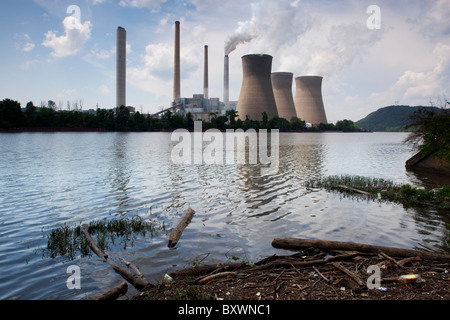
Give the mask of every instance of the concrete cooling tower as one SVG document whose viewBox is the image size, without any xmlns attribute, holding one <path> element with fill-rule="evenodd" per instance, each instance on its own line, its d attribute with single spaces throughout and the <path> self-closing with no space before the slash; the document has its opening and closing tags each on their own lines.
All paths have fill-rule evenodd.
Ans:
<svg viewBox="0 0 450 320">
<path fill-rule="evenodd" d="M 116 44 L 116 107 L 126 106 L 126 31 L 123 27 L 118 27 L 117 31 Z"/>
<path fill-rule="evenodd" d="M 324 107 L 321 90 L 323 77 L 318 76 L 304 76 L 295 78 L 296 82 L 295 107 L 296 109 L 297 117 L 313 125 L 318 125 L 321 123 L 327 123 L 327 119 Z"/>
<path fill-rule="evenodd" d="M 243 71 L 243 80 L 239 99 L 236 110 L 240 119 L 244 121 L 247 115 L 251 120 L 262 121 L 262 113 L 266 112 L 270 120 L 273 116 L 278 116 L 278 113 L 272 87 L 271 74 L 273 56 L 262 54 L 250 54 L 242 57 Z"/>
<path fill-rule="evenodd" d="M 295 108 L 294 100 L 292 90 L 293 77 L 293 73 L 285 72 L 275 72 L 277 73 L 272 73 L 271 78 L 273 90 L 279 117 L 287 119 L 289 121 L 294 117 L 298 116 L 297 115 Z"/>
</svg>

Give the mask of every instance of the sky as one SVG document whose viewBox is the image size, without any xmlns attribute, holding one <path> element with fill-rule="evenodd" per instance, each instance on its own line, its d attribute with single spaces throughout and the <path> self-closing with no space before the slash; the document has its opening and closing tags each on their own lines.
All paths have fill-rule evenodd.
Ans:
<svg viewBox="0 0 450 320">
<path fill-rule="evenodd" d="M 127 30 L 127 104 L 144 113 L 156 113 L 171 104 L 173 94 L 174 30 L 175 21 L 181 21 L 181 96 L 186 97 L 203 93 L 203 81 L 204 45 L 209 47 L 209 96 L 223 98 L 223 65 L 225 50 L 230 54 L 230 100 L 238 100 L 242 81 L 242 55 L 254 53 L 273 55 L 272 72 L 292 72 L 294 77 L 312 75 L 323 76 L 322 94 L 328 119 L 332 123 L 345 119 L 356 121 L 382 107 L 395 104 L 410 105 L 434 105 L 449 95 L 450 55 L 450 6 L 449 0 L 281 0 L 225 0 L 0 0 L 0 40 L 2 44 L 0 52 L 0 99 L 8 98 L 19 101 L 24 107 L 29 100 L 38 106 L 52 99 L 63 111 L 77 104 L 85 110 L 98 107 L 108 109 L 115 106 L 116 30 L 120 26 Z"/>
</svg>

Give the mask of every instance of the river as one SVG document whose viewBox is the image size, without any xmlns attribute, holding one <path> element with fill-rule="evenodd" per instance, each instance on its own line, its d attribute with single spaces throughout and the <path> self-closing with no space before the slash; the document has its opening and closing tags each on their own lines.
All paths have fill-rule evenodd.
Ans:
<svg viewBox="0 0 450 320">
<path fill-rule="evenodd" d="M 279 169 L 271 175 L 262 175 L 259 164 L 175 164 L 171 156 L 176 142 L 171 141 L 171 133 L 18 133 L 0 135 L 0 299 L 40 300 L 47 299 L 75 300 L 91 297 L 119 283 L 123 279 L 96 256 L 50 257 L 47 251 L 47 237 L 51 230 L 65 225 L 74 226 L 96 220 L 136 216 L 165 225 L 167 229 L 152 236 L 141 237 L 113 246 L 108 253 L 112 256 L 121 256 L 139 266 L 148 281 L 158 283 L 166 272 L 196 264 L 230 261 L 256 261 L 269 255 L 284 253 L 271 247 L 272 238 L 297 237 L 358 242 L 440 252 L 450 252 L 449 243 L 448 215 L 434 208 L 405 208 L 400 204 L 353 199 L 321 190 L 309 190 L 304 186 L 307 180 L 335 174 L 347 174 L 390 179 L 397 183 L 409 183 L 417 187 L 433 183 L 429 177 L 406 171 L 403 163 L 415 152 L 403 143 L 406 133 L 279 133 Z M 196 211 L 195 217 L 184 233 L 176 249 L 167 248 L 168 234 L 190 207 Z M 76 265 L 81 272 L 81 288 L 69 290 L 67 267 Z"/>
</svg>

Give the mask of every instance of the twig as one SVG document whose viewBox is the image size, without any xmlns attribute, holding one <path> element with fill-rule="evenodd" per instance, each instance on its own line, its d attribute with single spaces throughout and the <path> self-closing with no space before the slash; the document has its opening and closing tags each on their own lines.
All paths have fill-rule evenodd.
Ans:
<svg viewBox="0 0 450 320">
<path fill-rule="evenodd" d="M 360 286 L 364 286 L 364 282 L 354 273 L 350 271 L 343 266 L 338 262 L 331 262 L 331 266 L 332 265 L 339 270 L 348 276 L 353 280 Z"/>
<path fill-rule="evenodd" d="M 323 275 L 314 265 L 313 268 L 316 272 L 316 273 L 322 277 L 326 282 L 327 282 L 331 281 Z"/>
</svg>

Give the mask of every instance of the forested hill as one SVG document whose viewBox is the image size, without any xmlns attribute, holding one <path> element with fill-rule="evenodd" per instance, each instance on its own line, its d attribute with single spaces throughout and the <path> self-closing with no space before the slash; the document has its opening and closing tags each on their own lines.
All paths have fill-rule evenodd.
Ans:
<svg viewBox="0 0 450 320">
<path fill-rule="evenodd" d="M 432 109 L 437 113 L 441 112 L 441 109 L 436 107 L 430 107 L 414 106 L 414 107 L 402 105 L 397 105 L 393 106 L 390 106 L 378 109 L 377 111 L 371 113 L 364 118 L 356 122 L 357 126 L 362 129 L 374 131 L 405 131 L 404 127 L 409 123 L 409 117 L 413 115 L 414 112 L 421 108 Z"/>
</svg>

